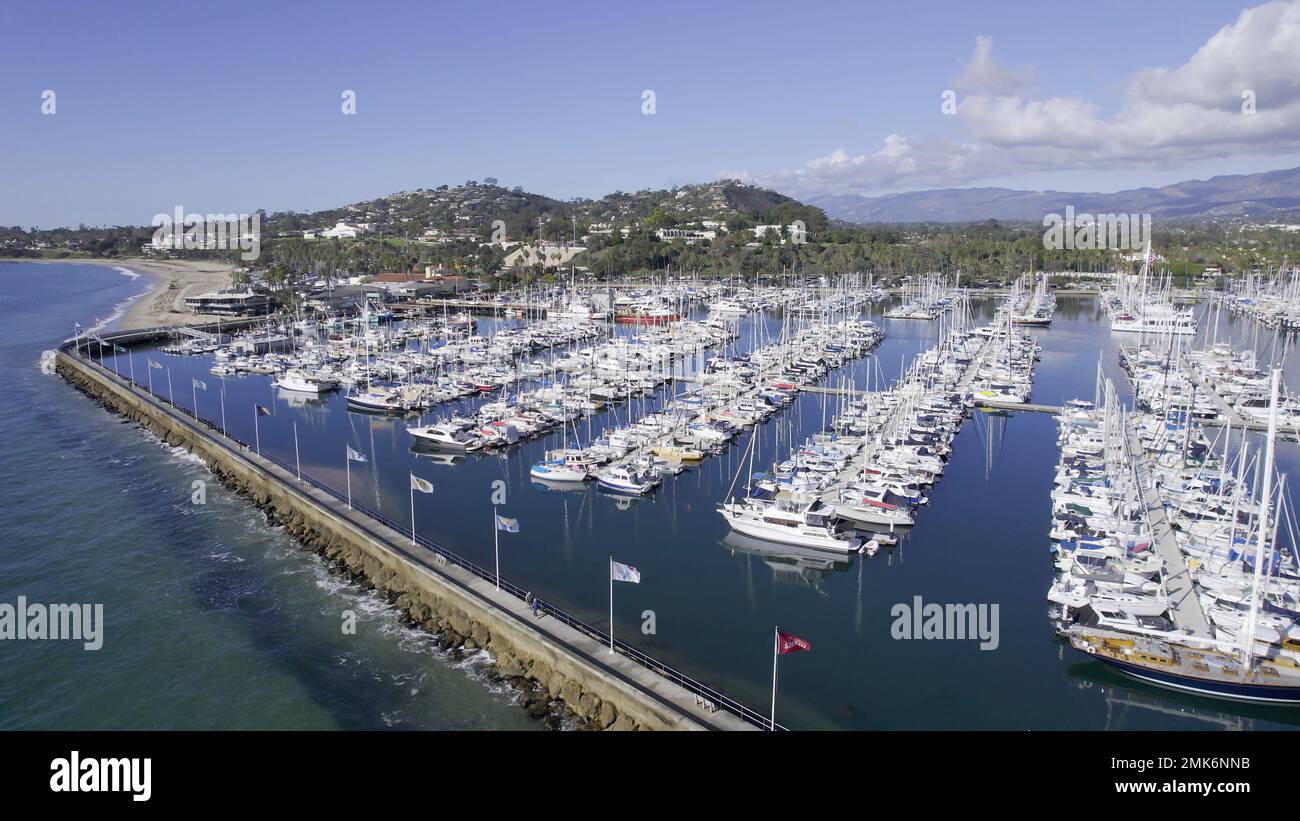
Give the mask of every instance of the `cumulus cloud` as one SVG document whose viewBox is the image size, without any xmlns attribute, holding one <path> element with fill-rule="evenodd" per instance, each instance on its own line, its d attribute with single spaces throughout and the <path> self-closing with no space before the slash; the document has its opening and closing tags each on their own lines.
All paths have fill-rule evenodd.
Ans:
<svg viewBox="0 0 1300 821">
<path fill-rule="evenodd" d="M 992 38 L 978 36 L 972 58 L 952 83 L 961 93 L 953 119 L 960 137 L 919 137 L 890 134 L 875 151 L 854 154 L 840 148 L 797 169 L 759 177 L 758 181 L 800 194 L 831 193 L 878 193 L 919 188 L 964 185 L 1012 172 L 1180 166 L 1185 163 L 1244 154 L 1300 152 L 1300 0 L 1249 8 L 1208 40 L 1182 66 L 1145 68 L 1126 79 L 1121 109 L 1110 118 L 1100 117 L 1100 106 L 1082 97 L 1033 98 L 1026 95 L 1035 77 L 1032 67 L 1009 69 L 994 58 Z M 1252 95 L 1254 114 L 1244 113 L 1245 94 Z"/>
</svg>

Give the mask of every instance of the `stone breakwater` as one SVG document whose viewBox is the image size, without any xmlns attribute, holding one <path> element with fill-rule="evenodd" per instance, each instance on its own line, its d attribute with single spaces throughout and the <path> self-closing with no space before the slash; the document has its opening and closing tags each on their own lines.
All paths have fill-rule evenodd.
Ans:
<svg viewBox="0 0 1300 821">
<path fill-rule="evenodd" d="M 367 534 L 355 519 L 330 509 L 314 494 L 271 475 L 232 445 L 226 445 L 173 414 L 61 351 L 55 369 L 71 384 L 103 406 L 146 428 L 168 445 L 181 447 L 200 457 L 220 482 L 264 511 L 269 523 L 281 526 L 302 545 L 322 557 L 330 568 L 377 592 L 400 611 L 409 623 L 429 631 L 454 658 L 485 650 L 493 660 L 492 678 L 515 687 L 528 714 L 550 726 L 616 730 L 701 729 L 707 725 L 651 696 L 611 670 L 592 663 L 582 651 L 555 641 L 526 621 L 533 617 L 514 615 L 474 594 L 467 582 L 477 578 L 460 567 L 435 568 Z"/>
</svg>

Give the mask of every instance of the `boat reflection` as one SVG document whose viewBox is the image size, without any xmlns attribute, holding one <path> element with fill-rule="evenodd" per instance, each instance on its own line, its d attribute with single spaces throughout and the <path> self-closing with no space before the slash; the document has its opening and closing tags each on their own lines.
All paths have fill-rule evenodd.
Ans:
<svg viewBox="0 0 1300 821">
<path fill-rule="evenodd" d="M 583 482 L 559 481 L 552 481 L 529 476 L 531 484 L 534 488 L 549 492 L 562 493 L 585 493 L 589 490 L 587 483 Z"/>
<path fill-rule="evenodd" d="M 324 398 L 319 395 L 280 388 L 275 388 L 275 396 L 277 401 L 286 403 L 288 407 L 296 409 L 313 409 L 325 407 L 327 403 Z"/>
<path fill-rule="evenodd" d="M 1300 710 L 1270 705 L 1230 702 L 1178 692 L 1146 683 L 1122 674 L 1103 663 L 1090 661 L 1069 665 L 1065 671 L 1080 689 L 1096 688 L 1104 695 L 1107 707 L 1105 729 L 1144 729 L 1145 725 L 1135 721 L 1129 726 L 1133 711 L 1145 711 L 1160 715 L 1199 720 L 1223 729 L 1236 730 L 1254 730 L 1256 719 L 1300 726 Z"/>
<path fill-rule="evenodd" d="M 409 452 L 419 458 L 427 459 L 436 464 L 452 466 L 463 463 L 466 458 L 465 454 L 454 452 L 423 443 L 416 439 L 408 448 Z"/>
<path fill-rule="evenodd" d="M 815 548 L 783 544 L 753 537 L 732 531 L 718 542 L 735 556 L 753 556 L 762 560 L 772 571 L 775 581 L 817 587 L 827 579 L 832 571 L 847 571 L 852 565 L 851 554 L 826 551 Z"/>
<path fill-rule="evenodd" d="M 459 465 L 465 461 L 465 456 L 458 454 L 454 454 L 443 452 L 423 452 L 411 447 L 411 453 L 421 459 L 426 459 L 434 465 L 449 466 Z"/>
<path fill-rule="evenodd" d="M 622 511 L 633 510 L 639 505 L 644 503 L 653 504 L 656 500 L 655 494 L 636 495 L 610 490 L 597 486 L 595 491 L 601 496 L 612 501 L 617 509 Z"/>
</svg>

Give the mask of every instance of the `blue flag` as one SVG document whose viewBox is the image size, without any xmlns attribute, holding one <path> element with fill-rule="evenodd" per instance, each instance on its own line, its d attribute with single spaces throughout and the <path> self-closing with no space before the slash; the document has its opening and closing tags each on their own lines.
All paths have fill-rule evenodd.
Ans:
<svg viewBox="0 0 1300 821">
<path fill-rule="evenodd" d="M 518 533 L 520 529 L 519 523 L 517 519 L 504 517 L 496 514 L 496 525 L 497 529 L 503 531 L 511 533 Z"/>
</svg>

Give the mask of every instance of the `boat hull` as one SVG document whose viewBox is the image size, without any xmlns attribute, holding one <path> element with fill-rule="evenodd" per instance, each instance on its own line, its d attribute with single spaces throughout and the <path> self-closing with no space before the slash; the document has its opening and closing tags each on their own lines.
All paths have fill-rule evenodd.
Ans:
<svg viewBox="0 0 1300 821">
<path fill-rule="evenodd" d="M 843 553 L 857 552 L 861 545 L 861 540 L 857 538 L 839 539 L 826 535 L 792 531 L 789 529 L 736 515 L 723 509 L 722 513 L 732 530 L 747 536 L 776 543 L 821 549 Z"/>
<path fill-rule="evenodd" d="M 1242 682 L 1230 682 L 1197 678 L 1170 672 L 1155 670 L 1104 656 L 1087 654 L 1130 676 L 1159 686 L 1204 696 L 1260 703 L 1300 704 L 1300 686 L 1273 685 Z"/>
</svg>

